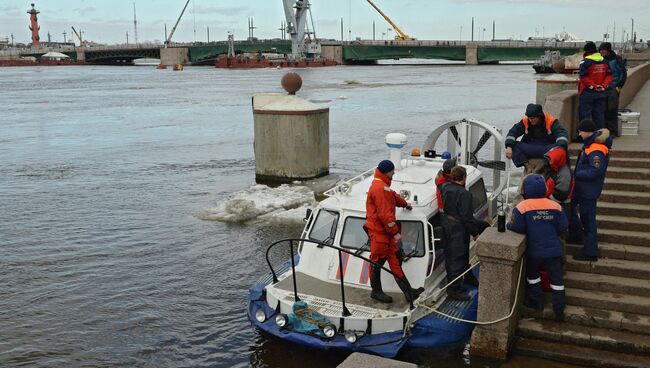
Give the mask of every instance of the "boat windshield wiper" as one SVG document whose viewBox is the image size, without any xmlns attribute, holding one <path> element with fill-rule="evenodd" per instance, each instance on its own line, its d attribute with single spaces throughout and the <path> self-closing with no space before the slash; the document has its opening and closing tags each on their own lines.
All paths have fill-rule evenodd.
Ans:
<svg viewBox="0 0 650 368">
<path fill-rule="evenodd" d="M 357 256 L 366 251 L 369 251 L 370 249 L 370 242 L 368 241 L 353 254 L 356 256 Z"/>
</svg>

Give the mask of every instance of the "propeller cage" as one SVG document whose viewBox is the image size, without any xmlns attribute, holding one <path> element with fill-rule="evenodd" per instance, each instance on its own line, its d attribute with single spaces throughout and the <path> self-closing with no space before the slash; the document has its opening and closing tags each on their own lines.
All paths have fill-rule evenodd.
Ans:
<svg viewBox="0 0 650 368">
<path fill-rule="evenodd" d="M 501 132 L 497 127 L 475 119 L 462 119 L 445 123 L 437 127 L 427 138 L 423 146 L 422 150 L 435 150 L 440 139 L 446 135 L 446 145 L 439 144 L 451 153 L 452 157 L 457 157 L 458 163 L 463 165 L 480 166 L 492 170 L 492 191 L 488 199 L 491 203 L 490 208 L 490 216 L 496 211 L 496 200 L 505 187 L 505 181 L 501 180 L 501 172 L 507 168 L 503 151 L 505 141 Z M 490 138 L 494 138 L 492 155 L 482 152 L 490 148 L 487 144 Z M 485 157 L 492 157 L 491 161 Z"/>
</svg>

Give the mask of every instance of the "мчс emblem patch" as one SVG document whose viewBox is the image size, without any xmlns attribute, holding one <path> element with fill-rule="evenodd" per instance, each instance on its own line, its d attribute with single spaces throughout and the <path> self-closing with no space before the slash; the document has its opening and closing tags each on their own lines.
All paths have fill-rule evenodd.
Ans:
<svg viewBox="0 0 650 368">
<path fill-rule="evenodd" d="M 601 161 L 600 157 L 597 156 L 593 158 L 592 163 L 593 166 L 598 169 L 601 165 Z"/>
</svg>

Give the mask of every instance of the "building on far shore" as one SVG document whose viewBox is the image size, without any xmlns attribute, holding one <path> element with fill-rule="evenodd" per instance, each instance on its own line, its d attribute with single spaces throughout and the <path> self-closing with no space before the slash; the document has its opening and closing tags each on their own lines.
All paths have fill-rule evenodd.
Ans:
<svg viewBox="0 0 650 368">
<path fill-rule="evenodd" d="M 0 50 L 7 49 L 9 45 L 9 39 L 5 37 L 6 38 L 0 38 Z"/>
</svg>

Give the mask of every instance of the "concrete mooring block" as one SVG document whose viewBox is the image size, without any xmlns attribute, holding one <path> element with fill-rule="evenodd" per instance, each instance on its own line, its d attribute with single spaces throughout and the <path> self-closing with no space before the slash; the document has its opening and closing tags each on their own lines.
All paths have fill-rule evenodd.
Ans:
<svg viewBox="0 0 650 368">
<path fill-rule="evenodd" d="M 295 95 L 296 91 L 300 88 L 301 81 L 294 80 L 298 87 L 288 88 L 289 95 L 277 93 L 264 93 L 256 94 L 253 98 L 254 132 L 255 138 L 254 146 L 256 165 L 256 181 L 261 182 L 285 182 L 297 179 L 309 179 L 329 174 L 329 108 L 314 104 Z"/>
</svg>

